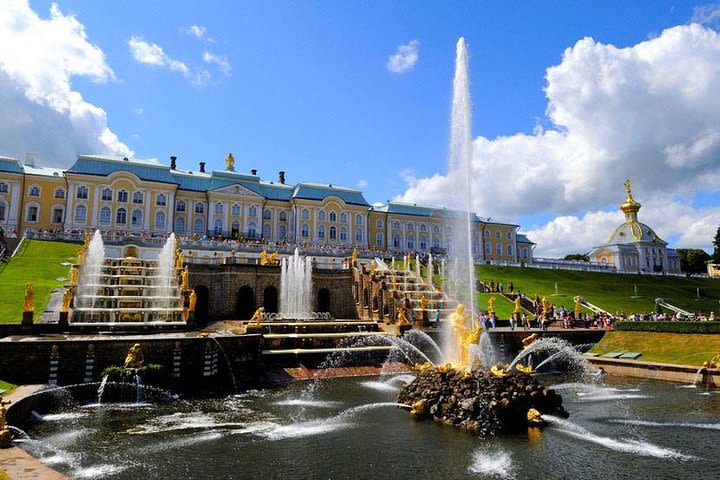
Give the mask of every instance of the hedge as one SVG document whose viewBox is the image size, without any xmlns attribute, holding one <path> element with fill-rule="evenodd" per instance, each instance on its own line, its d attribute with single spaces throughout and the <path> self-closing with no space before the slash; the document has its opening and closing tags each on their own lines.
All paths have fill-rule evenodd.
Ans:
<svg viewBox="0 0 720 480">
<path fill-rule="evenodd" d="M 640 322 L 622 321 L 615 324 L 615 329 L 619 331 L 644 331 L 651 332 L 709 334 L 720 334 L 720 322 L 697 321 L 693 322 L 683 321 L 644 321 Z"/>
</svg>

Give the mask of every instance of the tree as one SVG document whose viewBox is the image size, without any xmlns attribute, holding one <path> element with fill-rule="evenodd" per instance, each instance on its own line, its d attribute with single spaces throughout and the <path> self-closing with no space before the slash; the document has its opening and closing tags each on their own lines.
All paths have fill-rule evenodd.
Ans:
<svg viewBox="0 0 720 480">
<path fill-rule="evenodd" d="M 707 272 L 706 262 L 711 259 L 711 256 L 702 249 L 676 249 L 680 257 L 681 270 L 687 274 L 694 274 Z"/>
<path fill-rule="evenodd" d="M 588 262 L 590 261 L 589 256 L 590 255 L 584 254 L 569 254 L 564 257 L 564 260 L 566 260 Z"/>
<path fill-rule="evenodd" d="M 718 227 L 713 243 L 714 249 L 713 255 L 712 257 L 713 263 L 720 264 L 720 227 Z"/>
</svg>

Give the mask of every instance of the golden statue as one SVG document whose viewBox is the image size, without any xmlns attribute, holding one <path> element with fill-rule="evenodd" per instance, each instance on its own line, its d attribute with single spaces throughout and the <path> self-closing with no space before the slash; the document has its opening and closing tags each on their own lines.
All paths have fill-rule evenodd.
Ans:
<svg viewBox="0 0 720 480">
<path fill-rule="evenodd" d="M 574 312 L 575 318 L 575 319 L 579 319 L 582 307 L 580 302 L 580 298 L 579 296 L 575 298 Z"/>
<path fill-rule="evenodd" d="M 426 370 L 434 365 L 427 361 L 423 363 L 415 363 L 412 369 L 419 372 Z"/>
<path fill-rule="evenodd" d="M 464 312 L 464 305 L 457 303 L 456 311 L 451 314 L 450 317 L 454 338 L 460 354 L 460 359 L 454 359 L 458 362 L 456 367 L 461 368 L 466 368 L 468 361 L 468 351 L 470 345 L 478 342 L 481 332 L 481 327 L 471 329 L 467 327 L 468 317 Z"/>
<path fill-rule="evenodd" d="M 83 247 L 87 249 L 91 240 L 91 234 L 89 233 L 85 233 L 84 236 L 84 240 Z"/>
<path fill-rule="evenodd" d="M 186 268 L 181 271 L 181 286 L 184 290 L 188 288 L 188 272 L 187 268 Z"/>
<path fill-rule="evenodd" d="M 183 255 L 182 251 L 178 251 L 177 255 L 176 256 L 176 269 L 179 269 L 183 267 L 184 257 L 184 253 Z"/>
<path fill-rule="evenodd" d="M 427 307 L 429 301 L 426 295 L 424 294 L 423 294 L 420 299 L 420 307 L 421 311 L 425 311 Z"/>
<path fill-rule="evenodd" d="M 530 374 L 534 371 L 533 370 L 532 366 L 528 365 L 529 366 L 523 366 L 522 364 L 518 363 L 515 367 L 517 371 L 522 372 L 520 373 Z"/>
<path fill-rule="evenodd" d="M 248 325 L 252 324 L 257 325 L 259 325 L 263 318 L 262 319 L 264 312 L 264 307 L 259 307 L 261 308 L 258 308 L 249 322 Z"/>
<path fill-rule="evenodd" d="M 370 275 L 372 278 L 375 274 L 376 273 L 375 264 L 373 261 L 370 266 Z"/>
<path fill-rule="evenodd" d="M 232 154 L 233 153 L 229 153 L 225 160 L 226 164 L 226 166 L 225 170 L 228 171 L 234 171 L 234 158 Z"/>
<path fill-rule="evenodd" d="M 189 306 L 188 310 L 191 311 L 195 311 L 197 299 L 197 296 L 194 290 L 192 290 L 189 297 Z"/>
<path fill-rule="evenodd" d="M 85 261 L 86 250 L 85 247 L 82 247 L 79 252 L 78 255 L 78 262 L 77 260 L 78 265 L 83 265 Z"/>
<path fill-rule="evenodd" d="M 6 416 L 7 411 L 5 406 L 12 402 L 8 400 L 4 400 L 1 396 L 0 398 L 0 448 L 10 448 L 13 446 L 12 441 L 12 435 L 8 427 Z"/>
<path fill-rule="evenodd" d="M 513 313 L 516 314 L 520 313 L 521 309 L 521 299 L 519 295 L 518 295 L 515 300 L 514 303 L 515 306 L 514 307 Z"/>
<path fill-rule="evenodd" d="M 261 259 L 260 264 L 264 266 L 277 266 L 279 263 L 278 256 L 278 252 L 274 252 L 269 255 L 265 249 L 261 253 Z"/>
<path fill-rule="evenodd" d="M 411 268 L 412 257 L 410 253 L 407 253 L 405 257 L 405 259 L 407 266 L 408 269 L 412 269 Z"/>
<path fill-rule="evenodd" d="M 542 305 L 542 316 L 545 318 L 547 318 L 548 311 L 549 305 L 545 297 L 542 297 L 541 303 Z"/>
<path fill-rule="evenodd" d="M 493 365 L 490 369 L 490 373 L 495 376 L 499 378 L 505 377 L 507 374 L 503 368 L 501 366 L 497 365 Z"/>
<path fill-rule="evenodd" d="M 73 296 L 72 289 L 67 287 L 64 291 L 62 299 L 61 312 L 68 312 L 70 308 L 70 303 L 72 302 Z"/>
<path fill-rule="evenodd" d="M 541 416 L 540 412 L 533 408 L 530 408 L 527 413 L 527 417 L 528 423 L 536 425 L 540 424 L 544 424 L 544 422 Z"/>
<path fill-rule="evenodd" d="M 631 189 L 632 185 L 632 183 L 630 179 L 626 179 L 626 180 L 624 183 L 624 184 L 626 188 L 627 197 L 629 200 L 633 200 Z"/>
<path fill-rule="evenodd" d="M 129 350 L 125 360 L 124 367 L 125 368 L 137 369 L 142 368 L 144 360 L 143 354 L 139 343 L 135 343 Z"/>
<path fill-rule="evenodd" d="M 358 255 L 357 248 L 353 248 L 353 249 L 351 257 L 351 266 L 355 266 L 357 262 Z"/>
<path fill-rule="evenodd" d="M 534 333 L 530 335 L 529 336 L 522 339 L 522 343 L 524 348 L 528 346 L 535 341 L 538 337 L 537 333 Z"/>
<path fill-rule="evenodd" d="M 77 267 L 73 266 L 71 268 L 71 273 L 70 284 L 74 286 L 78 284 L 79 276 L 79 271 Z"/>
<path fill-rule="evenodd" d="M 495 298 L 494 296 L 490 296 L 488 302 L 488 313 L 493 313 L 495 312 L 494 307 Z"/>
<path fill-rule="evenodd" d="M 397 279 L 395 275 L 393 275 L 392 280 L 392 291 L 396 291 L 397 289 Z"/>
<path fill-rule="evenodd" d="M 404 307 L 399 307 L 401 308 L 397 308 L 397 324 L 400 325 L 409 325 L 410 323 L 406 316 L 406 312 Z"/>
<path fill-rule="evenodd" d="M 26 312 L 34 312 L 35 309 L 34 304 L 34 283 L 27 283 L 25 293 L 23 311 Z"/>
<path fill-rule="evenodd" d="M 424 399 L 414 402 L 411 406 L 411 414 L 414 415 L 423 415 L 426 413 L 427 409 L 427 403 Z"/>
</svg>

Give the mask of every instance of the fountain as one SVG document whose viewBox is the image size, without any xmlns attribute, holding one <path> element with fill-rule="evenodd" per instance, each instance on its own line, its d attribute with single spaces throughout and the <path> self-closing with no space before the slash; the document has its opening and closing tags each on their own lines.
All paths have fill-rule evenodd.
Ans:
<svg viewBox="0 0 720 480">
<path fill-rule="evenodd" d="M 84 257 L 84 263 L 76 300 L 79 304 L 78 307 L 89 308 L 91 317 L 93 317 L 96 298 L 101 287 L 100 282 L 102 269 L 105 259 L 105 252 L 104 243 L 100 231 L 96 230 L 93 235 L 87 246 L 87 252 Z"/>
<path fill-rule="evenodd" d="M 283 258 L 281 262 L 280 316 L 280 318 L 287 319 L 306 319 L 310 317 L 311 312 L 312 276 L 312 263 L 310 259 L 299 254 L 299 250 L 295 249 L 294 256 Z"/>
</svg>

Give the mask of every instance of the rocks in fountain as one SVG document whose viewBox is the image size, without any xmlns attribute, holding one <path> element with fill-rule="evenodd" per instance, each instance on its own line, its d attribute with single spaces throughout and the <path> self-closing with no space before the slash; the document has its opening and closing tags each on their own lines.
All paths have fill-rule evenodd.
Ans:
<svg viewBox="0 0 720 480">
<path fill-rule="evenodd" d="M 545 388 L 528 375 L 509 373 L 503 377 L 497 377 L 487 372 L 479 371 L 468 372 L 452 369 L 435 368 L 425 370 L 419 373 L 414 381 L 403 388 L 398 396 L 398 403 L 412 405 L 412 413 L 419 418 L 431 418 L 446 424 L 476 432 L 482 435 L 492 435 L 523 431 L 530 425 L 537 426 L 535 413 L 530 411 L 534 409 L 540 414 L 549 414 L 565 417 L 569 416 L 562 406 L 562 398 L 552 389 Z"/>
</svg>

